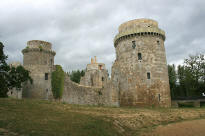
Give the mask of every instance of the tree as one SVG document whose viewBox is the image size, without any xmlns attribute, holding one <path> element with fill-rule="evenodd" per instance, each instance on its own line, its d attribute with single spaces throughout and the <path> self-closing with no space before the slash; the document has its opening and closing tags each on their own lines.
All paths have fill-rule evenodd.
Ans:
<svg viewBox="0 0 205 136">
<path fill-rule="evenodd" d="M 177 75 L 176 74 L 175 65 L 174 64 L 172 65 L 168 65 L 168 69 L 169 81 L 170 86 L 171 96 L 173 98 L 177 95 L 176 88 Z"/>
<path fill-rule="evenodd" d="M 186 84 L 188 88 L 187 89 L 188 95 L 194 96 L 198 96 L 201 95 L 204 90 L 205 84 L 205 55 L 203 54 L 199 54 L 195 55 L 190 55 L 188 59 L 185 59 L 184 64 L 184 65 L 186 72 Z"/>
<path fill-rule="evenodd" d="M 6 61 L 8 57 L 4 54 L 3 50 L 4 46 L 0 41 L 0 84 L 0 97 L 8 97 L 7 95 L 7 91 L 8 93 L 9 89 L 16 88 L 16 89 L 19 90 L 22 88 L 22 84 L 25 82 L 30 81 L 30 83 L 32 83 L 32 79 L 29 75 L 29 71 L 25 70 L 23 66 L 19 66 L 15 68 L 16 67 L 9 66 L 6 62 Z"/>
<path fill-rule="evenodd" d="M 56 69 L 53 73 L 52 71 L 52 78 L 51 83 L 52 87 L 52 91 L 55 99 L 60 99 L 62 96 L 64 88 L 64 82 L 65 74 L 61 66 L 60 65 L 56 65 Z"/>
<path fill-rule="evenodd" d="M 185 59 L 183 65 L 178 65 L 177 70 L 177 75 L 174 71 L 174 66 L 168 65 L 169 76 L 169 80 L 171 93 L 172 98 L 175 97 L 190 97 L 201 96 L 203 92 L 204 94 L 205 84 L 205 55 L 203 54 L 199 54 L 195 55 L 190 55 L 189 58 Z M 175 81 L 178 81 L 179 84 L 175 84 L 178 83 Z"/>
<path fill-rule="evenodd" d="M 79 71 L 81 70 L 76 70 L 78 71 L 72 71 L 70 75 L 70 78 L 73 82 L 80 83 L 81 76 L 82 78 L 85 74 L 85 71 L 83 70 Z"/>
</svg>

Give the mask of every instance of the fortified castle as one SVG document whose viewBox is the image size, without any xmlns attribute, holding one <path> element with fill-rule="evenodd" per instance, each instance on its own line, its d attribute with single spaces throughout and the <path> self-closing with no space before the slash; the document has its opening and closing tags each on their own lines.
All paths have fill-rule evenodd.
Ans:
<svg viewBox="0 0 205 136">
<path fill-rule="evenodd" d="M 111 79 L 109 79 L 108 73 L 103 63 L 97 63 L 97 58 L 91 59 L 91 64 L 88 64 L 86 69 L 85 76 L 81 79 L 80 84 L 72 82 L 66 74 L 65 78 L 63 95 L 61 101 L 73 104 L 119 106 L 150 106 L 171 107 L 171 102 L 169 84 L 164 43 L 165 39 L 165 32 L 158 27 L 158 23 L 156 21 L 149 19 L 136 19 L 123 23 L 119 28 L 119 32 L 114 39 L 114 45 L 116 52 L 116 59 L 112 67 Z M 31 76 L 33 79 L 33 85 L 28 84 L 23 87 L 22 96 L 24 98 L 51 99 L 53 98 L 51 87 L 51 73 L 55 70 L 54 59 L 55 53 L 52 49 L 51 43 L 35 40 L 27 42 L 27 46 L 22 52 L 24 56 L 23 63 L 24 67 L 31 72 Z"/>
</svg>

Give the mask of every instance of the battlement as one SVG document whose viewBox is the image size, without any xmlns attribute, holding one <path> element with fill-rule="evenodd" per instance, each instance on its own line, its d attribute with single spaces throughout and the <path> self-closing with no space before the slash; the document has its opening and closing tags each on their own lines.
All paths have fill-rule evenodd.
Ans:
<svg viewBox="0 0 205 136">
<path fill-rule="evenodd" d="M 41 48 L 45 50 L 51 50 L 52 48 L 52 44 L 48 42 L 39 40 L 32 40 L 27 42 L 27 47 L 32 48 Z"/>
<path fill-rule="evenodd" d="M 116 47 L 117 44 L 120 40 L 135 36 L 147 36 L 145 35 L 157 36 L 161 37 L 164 41 L 165 39 L 165 32 L 159 28 L 158 27 L 158 23 L 156 21 L 149 19 L 136 19 L 124 23 L 119 26 L 119 33 L 115 36 L 114 41 L 114 46 Z"/>
<path fill-rule="evenodd" d="M 131 29 L 138 27 L 136 28 L 141 27 L 157 27 L 158 29 L 158 25 L 157 21 L 155 21 L 151 19 L 134 19 L 136 20 L 131 20 L 124 23 L 120 25 L 118 31 L 119 29 L 119 33 L 121 33 L 126 31 L 133 30 Z"/>
<path fill-rule="evenodd" d="M 27 44 L 26 48 L 22 50 L 22 52 L 23 54 L 31 51 L 32 52 L 40 52 L 38 51 L 46 53 L 51 53 L 53 55 L 57 54 L 55 53 L 56 52 L 52 50 L 52 44 L 48 42 L 39 40 L 30 40 L 32 41 L 28 41 Z"/>
</svg>

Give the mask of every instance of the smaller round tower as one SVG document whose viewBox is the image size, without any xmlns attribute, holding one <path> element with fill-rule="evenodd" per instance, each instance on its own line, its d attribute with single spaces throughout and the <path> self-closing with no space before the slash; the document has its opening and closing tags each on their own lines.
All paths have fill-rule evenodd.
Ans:
<svg viewBox="0 0 205 136">
<path fill-rule="evenodd" d="M 56 53 L 52 50 L 52 46 L 51 43 L 44 41 L 37 40 L 27 41 L 27 46 L 26 48 L 22 50 L 23 56 L 23 66 L 32 73 L 30 73 L 30 74 L 33 80 L 33 84 L 28 84 L 23 87 L 23 91 L 22 96 L 24 98 L 28 98 L 47 99 L 52 98 L 51 83 L 51 74 L 54 68 L 54 57 Z"/>
</svg>

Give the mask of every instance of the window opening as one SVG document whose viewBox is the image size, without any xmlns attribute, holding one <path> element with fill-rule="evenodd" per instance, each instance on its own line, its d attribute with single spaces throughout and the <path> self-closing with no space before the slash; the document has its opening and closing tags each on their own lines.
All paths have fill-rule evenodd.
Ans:
<svg viewBox="0 0 205 136">
<path fill-rule="evenodd" d="M 45 80 L 48 80 L 48 73 L 45 73 Z"/>
<path fill-rule="evenodd" d="M 150 72 L 147 72 L 147 79 L 150 79 Z"/>
<path fill-rule="evenodd" d="M 161 99 L 161 97 L 159 93 L 158 95 L 158 101 L 162 100 Z"/>
<path fill-rule="evenodd" d="M 132 47 L 134 50 L 136 46 L 135 41 L 132 41 Z"/>
<path fill-rule="evenodd" d="M 140 53 L 138 53 L 138 60 L 142 60 L 142 54 Z"/>
</svg>

